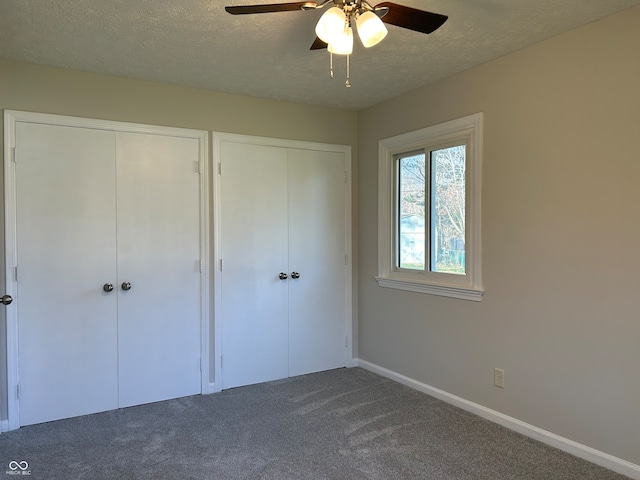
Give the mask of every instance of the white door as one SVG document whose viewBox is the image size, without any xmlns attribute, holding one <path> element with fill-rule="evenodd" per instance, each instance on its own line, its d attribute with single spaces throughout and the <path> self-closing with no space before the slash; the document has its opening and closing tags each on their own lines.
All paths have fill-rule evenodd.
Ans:
<svg viewBox="0 0 640 480">
<path fill-rule="evenodd" d="M 104 129 L 19 122 L 15 122 L 15 197 L 17 284 L 13 309 L 17 308 L 17 325 L 10 339 L 18 338 L 17 368 L 11 370 L 19 373 L 19 426 L 193 394 L 201 393 L 201 269 L 207 271 L 200 258 L 201 183 L 198 165 L 201 154 L 200 137 L 123 133 Z"/>
<path fill-rule="evenodd" d="M 221 271 L 222 389 L 339 367 L 346 365 L 345 270 L 345 155 L 340 153 L 223 142 L 221 146 L 222 171 L 221 176 Z"/>
<path fill-rule="evenodd" d="M 130 133 L 117 133 L 117 256 L 118 336 L 119 364 L 119 406 L 123 407 L 201 393 L 200 362 L 200 209 L 200 181 L 198 171 L 199 145 L 197 139 Z"/>
<path fill-rule="evenodd" d="M 280 273 L 288 275 L 287 186 L 287 151 L 279 148 L 223 142 L 221 146 L 222 163 L 221 188 L 221 246 L 222 268 L 221 277 L 222 353 L 222 389 L 288 377 L 288 281 L 279 279 Z"/>
<path fill-rule="evenodd" d="M 19 323 L 20 425 L 26 425 L 117 408 L 117 359 L 116 292 L 103 292 L 103 284 L 115 283 L 116 226 L 114 133 L 96 130 L 24 123 L 16 123 L 16 228 L 18 276 L 16 301 Z"/>
<path fill-rule="evenodd" d="M 295 272 L 300 278 L 289 280 L 289 377 L 346 366 L 346 342 L 345 227 L 345 157 L 344 153 L 294 149 L 289 149 L 288 173 L 289 209 L 289 264 L 291 272 Z"/>
</svg>

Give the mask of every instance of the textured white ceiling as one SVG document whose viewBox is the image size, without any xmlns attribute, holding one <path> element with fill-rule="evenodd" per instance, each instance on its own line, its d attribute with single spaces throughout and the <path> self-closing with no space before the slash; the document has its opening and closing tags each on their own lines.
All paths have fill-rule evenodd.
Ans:
<svg viewBox="0 0 640 480">
<path fill-rule="evenodd" d="M 329 56 L 326 50 L 310 51 L 309 47 L 315 38 L 314 27 L 323 10 L 287 12 L 233 16 L 224 11 L 224 5 L 272 3 L 276 0 L 0 0 L 0 57 L 34 63 L 254 96 L 353 110 L 358 110 L 603 17 L 640 4 L 640 0 L 393 0 L 404 5 L 447 15 L 450 19 L 436 32 L 426 35 L 393 26 L 383 43 L 365 50 L 357 39 L 351 62 L 351 89 L 344 87 L 345 58 L 334 56 L 335 78 L 328 78 Z"/>
</svg>

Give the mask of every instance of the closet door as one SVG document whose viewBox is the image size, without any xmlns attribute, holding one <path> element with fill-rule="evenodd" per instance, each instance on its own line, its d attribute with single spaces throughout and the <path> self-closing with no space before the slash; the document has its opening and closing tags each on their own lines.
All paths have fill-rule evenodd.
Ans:
<svg viewBox="0 0 640 480">
<path fill-rule="evenodd" d="M 310 150 L 288 149 L 289 231 L 289 268 L 298 278 L 291 278 L 289 282 L 289 376 L 298 375 L 346 366 L 346 342 L 345 227 L 345 157 L 343 153 Z"/>
<path fill-rule="evenodd" d="M 221 277 L 222 371 L 222 389 L 346 366 L 345 279 L 345 155 L 341 153 L 222 142 L 221 205 L 221 246 L 222 268 Z"/>
<path fill-rule="evenodd" d="M 221 277 L 222 351 L 223 361 L 222 388 L 229 388 L 288 377 L 288 280 L 278 278 L 281 272 L 289 277 L 288 258 L 287 198 L 287 151 L 281 148 L 223 142 L 221 146 L 221 243 L 222 270 Z"/>
<path fill-rule="evenodd" d="M 116 282 L 115 256 L 116 252 L 115 226 L 116 222 L 115 187 L 115 134 L 98 130 L 17 122 L 16 127 L 16 229 L 18 276 L 16 303 L 19 329 L 20 424 L 25 425 L 92 413 L 117 408 L 117 363 L 116 292 L 105 292 L 102 285 Z"/>
<path fill-rule="evenodd" d="M 199 146 L 197 139 L 132 133 L 117 133 L 117 292 L 118 300 L 119 406 L 123 407 L 201 393 L 200 360 L 200 183 L 198 170 Z"/>
</svg>

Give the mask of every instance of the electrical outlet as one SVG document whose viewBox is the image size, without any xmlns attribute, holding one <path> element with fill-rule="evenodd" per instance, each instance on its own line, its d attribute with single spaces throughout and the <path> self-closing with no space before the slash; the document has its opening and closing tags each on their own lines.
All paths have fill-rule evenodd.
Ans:
<svg viewBox="0 0 640 480">
<path fill-rule="evenodd" d="M 494 368 L 494 384 L 495 386 L 500 388 L 504 388 L 504 369 Z"/>
</svg>

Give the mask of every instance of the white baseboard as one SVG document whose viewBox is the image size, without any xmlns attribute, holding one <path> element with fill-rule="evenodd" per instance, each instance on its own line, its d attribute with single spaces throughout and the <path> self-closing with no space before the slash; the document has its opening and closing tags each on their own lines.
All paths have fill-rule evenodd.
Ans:
<svg viewBox="0 0 640 480">
<path fill-rule="evenodd" d="M 616 472 L 630 477 L 636 480 L 640 480 L 640 466 L 547 431 L 496 411 L 441 390 L 361 359 L 357 359 L 357 365 L 365 369 L 427 394 L 467 411 L 529 437 L 537 440 L 588 461 Z"/>
<path fill-rule="evenodd" d="M 0 423 L 0 432 L 5 432 L 9 431 L 9 424 L 8 420 L 1 420 Z"/>
</svg>

